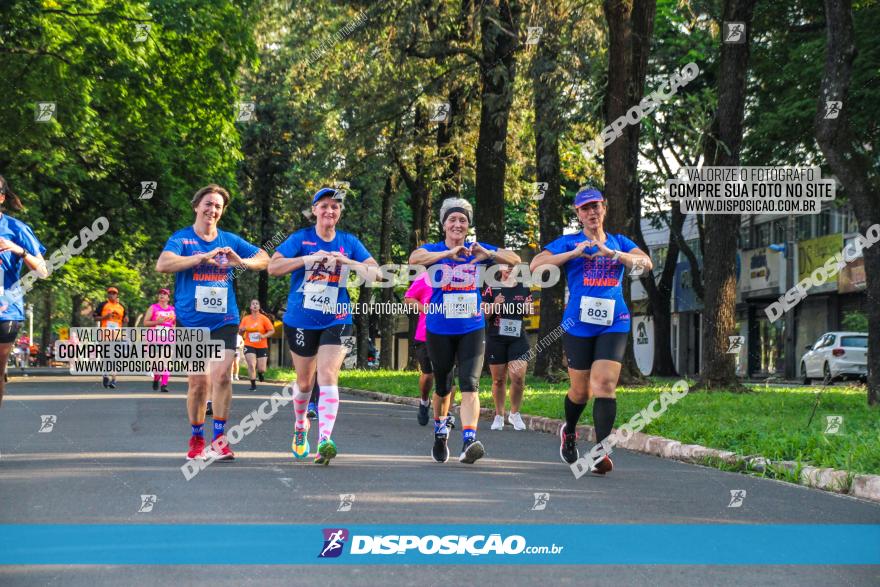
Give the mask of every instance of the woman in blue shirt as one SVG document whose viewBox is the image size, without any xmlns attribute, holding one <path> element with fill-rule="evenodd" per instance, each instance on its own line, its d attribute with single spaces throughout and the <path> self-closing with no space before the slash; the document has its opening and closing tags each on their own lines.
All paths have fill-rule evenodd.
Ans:
<svg viewBox="0 0 880 587">
<path fill-rule="evenodd" d="M 0 286 L 0 403 L 2 403 L 8 357 L 25 317 L 23 292 L 19 281 L 20 273 L 23 265 L 34 272 L 38 278 L 48 277 L 48 271 L 42 254 L 47 250 L 37 238 L 30 226 L 8 215 L 5 210 L 20 211 L 23 207 L 18 197 L 12 192 L 4 178 L 0 175 L 0 266 L 3 274 Z"/>
<path fill-rule="evenodd" d="M 606 233 L 603 227 L 608 205 L 600 191 L 585 187 L 576 194 L 573 207 L 584 229 L 576 234 L 563 236 L 550 243 L 532 261 L 530 266 L 533 271 L 544 264 L 563 267 L 566 273 L 569 297 L 563 318 L 563 343 L 568 362 L 570 388 L 565 400 L 565 424 L 560 431 L 561 438 L 560 455 L 564 462 L 572 464 L 579 458 L 576 442 L 576 425 L 591 396 L 595 397 L 593 415 L 597 444 L 609 436 L 616 418 L 616 404 L 615 391 L 622 364 L 630 328 L 630 314 L 623 297 L 622 280 L 626 270 L 637 266 L 644 270 L 652 270 L 651 258 L 638 248 L 635 243 L 623 235 Z M 606 454 L 594 467 L 592 472 L 602 474 L 609 472 L 614 465 Z"/>
<path fill-rule="evenodd" d="M 339 372 L 345 357 L 344 340 L 352 336 L 353 328 L 346 279 L 349 271 L 355 269 L 363 273 L 368 280 L 376 276 L 378 264 L 356 236 L 335 228 L 344 208 L 344 191 L 324 187 L 313 195 L 312 212 L 315 226 L 297 231 L 280 244 L 269 263 L 268 273 L 273 276 L 290 275 L 290 289 L 283 321 L 285 332 L 297 376 L 293 389 L 295 424 L 292 448 L 295 457 L 301 459 L 309 455 L 307 408 L 316 378 L 320 393 L 318 411 L 319 441 L 315 463 L 327 465 L 337 455 L 337 448 L 331 437 L 337 415 L 339 399 L 338 384 Z"/>
<path fill-rule="evenodd" d="M 521 260 L 515 252 L 489 244 L 466 240 L 473 216 L 472 207 L 465 199 L 449 198 L 442 203 L 440 217 L 445 240 L 435 243 L 428 243 L 412 252 L 408 263 L 428 267 L 430 281 L 433 291 L 426 315 L 426 342 L 435 377 L 435 391 L 433 402 L 435 423 L 432 456 L 436 462 L 447 462 L 449 455 L 447 443 L 448 433 L 448 411 L 452 400 L 450 372 L 457 364 L 461 394 L 461 410 L 463 445 L 459 461 L 470 465 L 485 454 L 484 446 L 476 439 L 477 424 L 480 413 L 478 387 L 485 350 L 485 322 L 482 310 L 478 265 L 487 265 L 496 262 L 515 266 Z"/>
<path fill-rule="evenodd" d="M 229 414 L 232 396 L 231 367 L 237 343 L 239 313 L 232 281 L 237 267 L 258 271 L 266 268 L 269 260 L 267 253 L 235 234 L 218 229 L 218 222 L 229 205 L 230 194 L 219 185 L 211 184 L 197 191 L 191 202 L 195 217 L 193 225 L 175 232 L 169 239 L 156 264 L 156 271 L 163 273 L 175 273 L 174 305 L 179 328 L 209 328 L 212 339 L 222 341 L 225 347 L 223 360 L 211 362 L 207 373 L 188 375 L 187 409 L 192 429 L 187 457 L 191 459 L 205 458 L 204 425 L 208 398 L 212 400 L 214 439 L 209 449 L 216 460 L 234 460 L 234 455 L 225 438 L 225 426 Z"/>
</svg>

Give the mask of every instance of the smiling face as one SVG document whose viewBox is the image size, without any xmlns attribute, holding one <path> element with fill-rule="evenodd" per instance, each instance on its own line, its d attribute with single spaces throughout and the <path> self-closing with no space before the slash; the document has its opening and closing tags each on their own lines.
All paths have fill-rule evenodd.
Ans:
<svg viewBox="0 0 880 587">
<path fill-rule="evenodd" d="M 592 231 L 601 229 L 603 225 L 606 212 L 606 205 L 602 202 L 597 202 L 588 203 L 576 208 L 576 212 L 578 219 L 585 228 Z"/>
<path fill-rule="evenodd" d="M 469 223 L 466 215 L 460 212 L 454 212 L 449 214 L 443 225 L 444 231 L 446 237 L 455 241 L 463 241 L 467 235 Z"/>
<path fill-rule="evenodd" d="M 342 213 L 342 206 L 340 202 L 328 196 L 322 198 L 311 208 L 318 225 L 322 227 L 329 228 L 335 227 Z"/>
<path fill-rule="evenodd" d="M 196 214 L 196 222 L 200 221 L 208 225 L 216 225 L 222 216 L 224 209 L 224 200 L 221 194 L 214 192 L 208 192 L 202 196 L 198 203 L 193 207 Z"/>
</svg>

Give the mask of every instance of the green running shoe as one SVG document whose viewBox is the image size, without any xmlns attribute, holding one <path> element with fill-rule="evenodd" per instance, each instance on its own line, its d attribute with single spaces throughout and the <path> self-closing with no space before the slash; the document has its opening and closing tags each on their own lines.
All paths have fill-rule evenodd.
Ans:
<svg viewBox="0 0 880 587">
<path fill-rule="evenodd" d="M 320 442 L 317 449 L 318 454 L 315 460 L 315 464 L 329 465 L 331 459 L 337 455 L 337 449 L 335 443 L 330 439 L 325 439 Z"/>
</svg>

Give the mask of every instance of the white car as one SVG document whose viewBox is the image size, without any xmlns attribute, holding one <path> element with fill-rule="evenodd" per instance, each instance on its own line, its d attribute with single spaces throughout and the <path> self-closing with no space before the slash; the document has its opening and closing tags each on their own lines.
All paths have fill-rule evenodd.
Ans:
<svg viewBox="0 0 880 587">
<path fill-rule="evenodd" d="M 821 335 L 813 345 L 805 347 L 807 351 L 803 356 L 801 362 L 801 373 L 804 383 L 810 383 L 812 379 L 827 379 L 831 381 L 838 378 L 852 378 L 867 379 L 867 357 L 868 337 L 867 333 L 855 332 L 830 332 Z"/>
</svg>

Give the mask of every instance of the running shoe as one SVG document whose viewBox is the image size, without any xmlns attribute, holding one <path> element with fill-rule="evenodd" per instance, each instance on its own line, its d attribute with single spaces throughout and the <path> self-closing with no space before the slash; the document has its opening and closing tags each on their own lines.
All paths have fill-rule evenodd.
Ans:
<svg viewBox="0 0 880 587">
<path fill-rule="evenodd" d="M 110 381 L 110 382 L 107 387 L 108 387 L 111 389 L 115 389 L 117 388 L 116 381 Z"/>
<path fill-rule="evenodd" d="M 211 400 L 207 402 L 206 411 L 206 415 L 213 415 L 212 404 Z"/>
<path fill-rule="evenodd" d="M 256 392 L 257 390 L 257 389 L 256 385 L 251 385 L 249 389 L 247 390 L 250 392 Z"/>
<path fill-rule="evenodd" d="M 577 461 L 579 457 L 579 453 L 576 445 L 577 435 L 576 433 L 569 434 L 565 432 L 566 426 L 564 423 L 560 428 L 560 436 L 561 440 L 560 449 L 560 458 L 567 464 L 572 464 Z"/>
<path fill-rule="evenodd" d="M 313 403 L 309 403 L 307 410 L 307 418 L 312 420 L 316 420 L 318 416 L 317 411 L 317 406 Z"/>
<path fill-rule="evenodd" d="M 517 413 L 510 413 L 508 416 L 508 422 L 513 426 L 515 430 L 521 431 L 526 429 L 526 425 L 522 419 L 520 413 L 516 412 Z"/>
<path fill-rule="evenodd" d="M 294 456 L 298 459 L 308 458 L 310 447 L 308 440 L 308 433 L 310 428 L 309 421 L 305 421 L 306 426 L 301 430 L 294 430 L 294 437 L 291 446 Z"/>
<path fill-rule="evenodd" d="M 189 450 L 187 454 L 187 459 L 204 459 L 205 441 L 203 436 L 191 436 L 189 442 Z"/>
<path fill-rule="evenodd" d="M 330 439 L 325 439 L 320 442 L 317 449 L 317 455 L 315 459 L 314 464 L 329 465 L 331 459 L 337 455 L 337 449 L 335 443 Z"/>
<path fill-rule="evenodd" d="M 454 429 L 456 426 L 456 421 L 455 416 L 454 416 L 450 414 L 447 417 L 447 427 L 450 429 Z"/>
<path fill-rule="evenodd" d="M 491 430 L 503 430 L 504 424 L 504 418 L 500 415 L 496 415 L 491 426 Z"/>
<path fill-rule="evenodd" d="M 446 463 L 449 457 L 449 452 L 447 442 L 448 437 L 444 434 L 435 434 L 435 439 L 432 450 L 432 457 L 435 462 L 442 463 Z"/>
<path fill-rule="evenodd" d="M 606 455 L 600 460 L 592 467 L 590 472 L 596 474 L 600 475 L 604 475 L 609 472 L 613 469 L 613 465 L 612 461 L 608 455 Z"/>
<path fill-rule="evenodd" d="M 418 408 L 418 423 L 422 426 L 428 425 L 429 417 L 429 406 L 420 404 Z"/>
<path fill-rule="evenodd" d="M 222 435 L 214 439 L 209 449 L 209 456 L 217 461 L 231 461 L 235 459 L 234 454 L 227 441 L 225 435 Z"/>
<path fill-rule="evenodd" d="M 159 381 L 156 379 L 154 379 L 152 383 L 152 387 L 153 391 L 157 391 L 159 388 Z"/>
<path fill-rule="evenodd" d="M 459 461 L 466 464 L 472 464 L 481 458 L 485 455 L 485 449 L 480 441 L 473 439 L 469 439 L 464 442 L 460 456 Z"/>
<path fill-rule="evenodd" d="M 109 386 L 109 377 L 105 375 L 105 376 L 102 377 L 102 384 L 104 388 L 108 388 Z"/>
<path fill-rule="evenodd" d="M 168 393 L 169 391 L 167 387 L 167 386 L 164 385 L 160 387 L 160 392 L 164 393 Z"/>
</svg>

